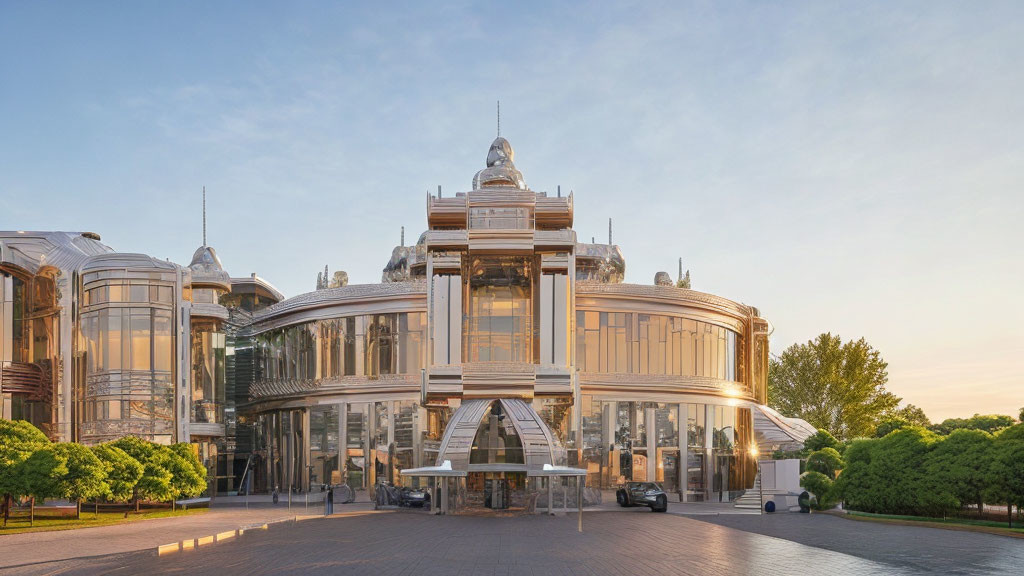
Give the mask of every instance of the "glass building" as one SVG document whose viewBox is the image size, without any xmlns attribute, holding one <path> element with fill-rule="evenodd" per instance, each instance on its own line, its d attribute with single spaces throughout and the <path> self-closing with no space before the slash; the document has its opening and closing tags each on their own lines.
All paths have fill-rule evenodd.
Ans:
<svg viewBox="0 0 1024 576">
<path fill-rule="evenodd" d="M 456 477 L 453 494 L 458 505 L 506 508 L 523 505 L 543 482 L 544 469 L 573 469 L 593 489 L 611 489 L 625 481 L 653 481 L 683 501 L 731 501 L 753 485 L 756 469 L 752 449 L 768 450 L 793 437 L 792 423 L 765 408 L 769 325 L 756 308 L 690 289 L 687 277 L 674 282 L 662 272 L 651 285 L 624 284 L 625 261 L 617 245 L 579 242 L 573 228 L 574 196 L 531 191 L 515 166 L 512 146 L 499 136 L 468 191 L 427 197 L 427 229 L 413 246 L 396 246 L 377 285 L 349 285 L 343 272 L 329 279 L 325 271 L 314 291 L 287 299 L 258 276 L 231 278 L 205 239 L 188 266 L 113 251 L 92 233 L 0 232 L 0 409 L 3 417 L 29 419 L 55 439 L 97 443 L 131 433 L 159 442 L 191 441 L 209 469 L 210 494 L 273 490 L 306 491 L 330 482 L 372 492 L 376 486 L 423 482 L 403 472 L 436 468 Z"/>
</svg>

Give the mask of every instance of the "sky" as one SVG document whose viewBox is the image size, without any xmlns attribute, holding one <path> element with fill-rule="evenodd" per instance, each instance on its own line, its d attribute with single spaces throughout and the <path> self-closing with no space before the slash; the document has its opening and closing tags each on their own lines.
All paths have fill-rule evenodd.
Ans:
<svg viewBox="0 0 1024 576">
<path fill-rule="evenodd" d="M 468 190 L 496 132 L 495 102 L 501 100 L 501 131 L 516 150 L 516 164 L 533 190 L 574 192 L 575 228 L 581 240 L 606 241 L 608 217 L 627 261 L 627 282 L 650 283 L 659 269 L 675 273 L 680 256 L 698 289 L 757 306 L 773 324 L 772 353 L 827 332 L 870 342 L 889 364 L 889 390 L 924 409 L 933 420 L 982 413 L 1016 414 L 1024 401 L 1024 198 L 1024 2 L 739 3 L 735 2 L 496 3 L 144 2 L 0 2 L 0 229 L 95 231 L 118 251 L 145 253 L 187 265 L 202 240 L 201 188 L 207 187 L 208 239 L 233 277 L 259 273 L 290 297 L 311 290 L 322 267 L 347 271 L 352 284 L 377 282 L 404 225 L 410 243 L 425 229 L 426 194 L 441 185 L 446 195 Z"/>
</svg>

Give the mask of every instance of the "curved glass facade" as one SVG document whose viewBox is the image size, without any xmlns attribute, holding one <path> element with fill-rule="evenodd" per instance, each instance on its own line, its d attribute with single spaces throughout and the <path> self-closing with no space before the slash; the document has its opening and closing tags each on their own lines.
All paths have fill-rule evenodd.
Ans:
<svg viewBox="0 0 1024 576">
<path fill-rule="evenodd" d="M 88 442 L 100 442 L 127 434 L 142 436 L 158 442 L 170 443 L 174 435 L 174 361 L 176 357 L 173 326 L 174 311 L 173 276 L 161 281 L 155 278 L 125 278 L 125 270 L 85 274 L 80 319 L 81 346 L 80 350 L 85 376 L 84 389 L 81 395 L 81 440 Z"/>
<path fill-rule="evenodd" d="M 425 313 L 413 312 L 349 316 L 308 322 L 261 333 L 255 337 L 257 380 L 278 381 L 300 381 L 353 376 L 376 377 L 393 374 L 417 374 L 424 365 L 424 339 Z"/>
<path fill-rule="evenodd" d="M 628 481 L 646 481 L 652 476 L 667 492 L 683 494 L 688 501 L 710 499 L 728 501 L 750 486 L 756 473 L 756 465 L 749 451 L 754 444 L 750 408 L 700 403 L 617 401 L 585 394 L 581 398 L 582 449 L 580 466 L 587 469 L 587 485 L 609 489 Z"/>
<path fill-rule="evenodd" d="M 743 338 L 732 330 L 702 321 L 673 316 L 625 312 L 604 312 L 576 311 L 576 366 L 582 372 L 605 373 L 626 373 L 644 375 L 698 376 L 730 381 L 741 381 L 741 366 Z"/>
</svg>

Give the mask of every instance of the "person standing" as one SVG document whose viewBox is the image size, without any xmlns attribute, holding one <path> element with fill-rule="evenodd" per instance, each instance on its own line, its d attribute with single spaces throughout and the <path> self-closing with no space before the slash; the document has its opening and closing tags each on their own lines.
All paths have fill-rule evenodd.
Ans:
<svg viewBox="0 0 1024 576">
<path fill-rule="evenodd" d="M 333 484 L 328 489 L 327 493 L 326 500 L 327 515 L 332 515 L 334 507 L 334 495 Z"/>
</svg>

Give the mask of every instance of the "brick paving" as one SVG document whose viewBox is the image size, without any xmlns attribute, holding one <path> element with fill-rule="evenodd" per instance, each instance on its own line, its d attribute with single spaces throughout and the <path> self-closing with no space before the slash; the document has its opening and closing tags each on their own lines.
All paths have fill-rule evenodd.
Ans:
<svg viewBox="0 0 1024 576">
<path fill-rule="evenodd" d="M 821 549 L 873 560 L 904 569 L 925 573 L 958 575 L 967 574 L 1024 574 L 1024 539 L 989 534 L 851 520 L 826 514 L 768 514 L 761 516 L 702 516 L 694 518 L 710 524 L 783 539 Z"/>
<path fill-rule="evenodd" d="M 279 524 L 225 542 L 159 557 L 150 551 L 48 562 L 9 569 L 3 574 L 194 574 L 215 571 L 218 576 L 275 574 L 474 575 L 683 575 L 918 574 L 1019 574 L 1024 562 L 1024 540 L 992 535 L 858 522 L 822 515 L 785 514 L 687 517 L 631 511 L 584 514 L 584 534 L 576 533 L 576 516 L 541 516 L 504 518 L 456 516 L 439 517 L 407 512 L 385 512 Z"/>
<path fill-rule="evenodd" d="M 269 530 L 250 532 L 228 542 L 159 557 L 149 551 L 21 568 L 16 574 L 198 574 L 215 570 L 218 576 L 294 573 L 311 574 L 436 575 L 656 575 L 699 574 L 704 575 L 765 574 L 914 574 L 918 572 L 857 557 L 673 515 L 648 513 L 594 513 L 584 515 L 585 533 L 577 533 L 575 516 L 501 518 L 446 516 L 398 512 L 340 518 L 318 519 L 272 526 Z"/>
<path fill-rule="evenodd" d="M 25 573 L 37 573 L 33 565 L 148 549 L 179 540 L 204 536 L 253 524 L 277 521 L 306 513 L 304 506 L 295 506 L 290 510 L 285 505 L 267 506 L 242 507 L 222 509 L 215 508 L 203 514 L 174 518 L 145 519 L 117 525 L 72 530 L 0 535 L 0 573 L 14 572 L 13 567 L 27 565 Z M 314 514 L 322 509 L 310 506 L 310 513 Z"/>
</svg>

